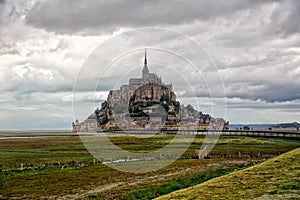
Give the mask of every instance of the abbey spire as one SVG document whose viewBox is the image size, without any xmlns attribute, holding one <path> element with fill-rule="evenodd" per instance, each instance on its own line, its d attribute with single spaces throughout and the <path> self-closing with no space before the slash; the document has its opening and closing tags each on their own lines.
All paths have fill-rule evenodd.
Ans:
<svg viewBox="0 0 300 200">
<path fill-rule="evenodd" d="M 147 64 L 147 52 L 145 48 L 145 53 L 144 64 L 143 71 L 142 69 L 143 75 L 149 73 L 149 70 Z"/>
</svg>

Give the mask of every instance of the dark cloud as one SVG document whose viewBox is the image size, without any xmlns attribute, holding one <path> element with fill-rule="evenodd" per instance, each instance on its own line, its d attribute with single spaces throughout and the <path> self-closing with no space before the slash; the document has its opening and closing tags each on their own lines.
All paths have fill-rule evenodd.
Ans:
<svg viewBox="0 0 300 200">
<path fill-rule="evenodd" d="M 211 0 L 194 1 L 190 0 L 184 1 L 177 0 L 169 1 L 156 0 L 152 1 L 128 0 L 101 1 L 95 0 L 83 1 L 55 0 L 39 2 L 31 9 L 27 16 L 27 23 L 39 27 L 52 31 L 63 32 L 82 31 L 95 28 L 99 28 L 103 31 L 112 30 L 116 30 L 123 27 L 131 27 L 169 25 L 174 25 L 201 20 L 205 20 L 225 15 L 229 15 L 242 9 L 249 9 L 253 7 L 270 1 L 246 0 L 235 0 L 229 1 L 223 0 L 209 1 Z"/>
<path fill-rule="evenodd" d="M 287 76 L 283 74 L 279 71 L 274 73 L 269 71 L 266 69 L 261 69 L 262 74 L 255 73 L 257 78 L 252 77 L 252 75 L 247 76 L 247 74 L 240 77 L 240 79 L 236 78 L 238 75 L 238 73 L 234 73 L 226 78 L 225 83 L 226 93 L 226 97 L 231 98 L 237 98 L 257 100 L 258 99 L 264 100 L 266 102 L 280 102 L 291 101 L 300 99 L 300 93 L 298 88 L 300 87 L 300 83 L 297 79 L 297 75 L 291 75 Z"/>
<path fill-rule="evenodd" d="M 298 101 L 291 101 L 277 102 L 279 101 L 271 102 L 267 102 L 261 99 L 252 100 L 239 98 L 228 98 L 226 99 L 227 105 L 228 107 L 233 108 L 237 108 L 256 109 L 282 109 L 287 111 L 288 112 L 299 112 L 300 108 L 299 104 L 300 102 Z"/>
<path fill-rule="evenodd" d="M 258 100 L 262 100 L 268 103 L 281 102 L 291 101 L 300 99 L 300 92 L 298 92 L 299 85 L 281 84 L 279 83 L 274 85 L 269 84 L 265 84 L 261 89 L 253 90 L 251 90 L 251 86 L 247 85 L 242 86 L 240 87 L 245 89 L 244 90 L 240 90 L 235 86 L 231 89 L 227 90 L 227 94 L 226 97 L 231 98 L 238 98 L 247 99 Z M 236 87 L 236 90 L 232 89 Z"/>
<path fill-rule="evenodd" d="M 124 62 L 114 63 L 118 70 L 112 69 L 103 76 L 101 84 L 96 85 L 99 74 L 94 68 L 88 70 L 81 82 L 74 81 L 77 71 L 90 51 L 95 48 L 88 40 L 93 40 L 93 44 L 102 41 L 96 36 L 86 36 L 90 34 L 107 33 L 125 27 L 137 27 L 154 26 L 169 27 L 186 34 L 204 46 L 217 64 L 225 85 L 226 95 L 222 84 L 213 71 L 204 61 L 206 57 L 192 56 L 188 58 L 200 66 L 203 77 L 209 79 L 207 86 L 199 75 L 189 66 L 182 65 L 185 62 L 175 62 L 174 58 L 160 52 L 148 51 L 150 71 L 159 74 L 167 84 L 172 82 L 176 93 L 181 102 L 193 104 L 195 97 L 200 98 L 201 109 L 209 111 L 210 104 L 221 107 L 226 97 L 230 122 L 248 122 L 254 119 L 258 122 L 264 122 L 274 115 L 274 120 L 294 120 L 299 118 L 300 92 L 300 64 L 298 48 L 300 43 L 298 20 L 300 16 L 300 2 L 295 0 L 278 1 L 242 0 L 233 0 L 167 1 L 155 0 L 151 1 L 129 0 L 100 1 L 96 0 L 83 1 L 69 0 L 27 1 L 12 0 L 8 1 L 0 0 L 0 33 L 4 33 L 0 40 L 0 52 L 1 70 L 0 74 L 1 110 L 5 110 L 0 117 L 2 128 L 20 128 L 61 127 L 69 128 L 72 120 L 71 100 L 74 82 L 77 93 L 74 98 L 77 102 L 81 120 L 93 112 L 94 88 L 101 93 L 97 101 L 103 101 L 107 96 L 106 92 L 128 82 L 128 77 L 140 77 L 139 67 L 137 74 L 125 76 L 131 66 L 141 67 L 143 62 L 143 51 L 139 55 L 124 57 Z M 154 33 L 146 31 L 130 44 L 133 49 L 154 44 L 165 49 L 179 49 L 178 54 L 187 56 L 194 55 L 194 48 L 190 48 L 185 42 L 169 33 Z M 120 55 L 129 37 L 122 41 L 110 42 L 104 52 L 110 52 L 109 48 L 117 47 L 120 52 L 112 52 L 113 55 L 100 54 L 105 57 Z M 154 63 L 163 64 L 179 71 L 179 73 L 161 70 Z M 106 66 L 101 62 L 95 62 L 96 69 Z M 44 122 L 38 127 L 34 123 L 37 118 Z M 61 35 L 55 33 L 66 33 L 69 35 Z M 28 116 L 26 120 L 22 119 L 24 115 Z M 106 38 L 105 34 L 99 36 Z"/>
</svg>

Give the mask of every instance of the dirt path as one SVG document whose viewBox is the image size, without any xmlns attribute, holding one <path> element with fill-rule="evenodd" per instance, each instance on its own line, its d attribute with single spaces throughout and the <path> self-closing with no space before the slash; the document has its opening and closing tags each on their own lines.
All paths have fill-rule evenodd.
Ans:
<svg viewBox="0 0 300 200">
<path fill-rule="evenodd" d="M 82 191 L 75 194 L 71 194 L 60 197 L 55 196 L 46 198 L 55 199 L 67 200 L 72 199 L 82 199 L 86 198 L 90 195 L 97 194 L 118 188 L 126 187 L 131 186 L 135 186 L 141 184 L 148 184 L 161 181 L 177 175 L 183 172 L 181 172 L 180 170 L 180 172 L 170 173 L 162 175 L 156 175 L 144 177 L 141 174 L 140 176 L 128 179 L 126 182 L 120 182 L 112 183 L 104 185 L 101 185 L 86 191 Z"/>
</svg>

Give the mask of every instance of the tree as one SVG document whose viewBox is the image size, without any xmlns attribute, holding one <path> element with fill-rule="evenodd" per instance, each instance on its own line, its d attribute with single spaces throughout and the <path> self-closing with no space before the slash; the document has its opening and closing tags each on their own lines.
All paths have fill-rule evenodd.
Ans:
<svg viewBox="0 0 300 200">
<path fill-rule="evenodd" d="M 161 105 L 163 106 L 166 112 L 168 112 L 169 108 L 170 107 L 166 104 L 162 103 Z"/>
<path fill-rule="evenodd" d="M 96 114 L 97 117 L 100 111 L 98 107 L 97 108 L 94 113 Z"/>
<path fill-rule="evenodd" d="M 104 101 L 101 105 L 101 110 L 105 110 L 107 106 L 107 101 Z"/>
<path fill-rule="evenodd" d="M 109 121 L 107 117 L 105 116 L 101 118 L 100 119 L 100 125 L 104 125 Z"/>
</svg>

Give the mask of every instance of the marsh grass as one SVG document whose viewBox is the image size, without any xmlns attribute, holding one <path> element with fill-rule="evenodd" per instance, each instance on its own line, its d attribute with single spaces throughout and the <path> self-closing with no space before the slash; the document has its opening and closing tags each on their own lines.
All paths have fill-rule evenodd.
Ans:
<svg viewBox="0 0 300 200">
<path fill-rule="evenodd" d="M 290 195 L 294 199 L 299 199 L 300 197 L 300 148 L 298 148 L 274 158 L 246 169 L 231 173 L 227 175 L 219 177 L 193 187 L 177 191 L 167 195 L 157 198 L 157 200 L 176 199 L 249 199 L 259 198 L 266 199 L 276 199 L 276 195 L 281 195 L 279 199 L 288 199 Z"/>
<path fill-rule="evenodd" d="M 149 186 L 135 191 L 126 195 L 121 199 L 128 200 L 137 200 L 139 199 L 143 200 L 152 199 L 161 195 L 167 194 L 180 189 L 191 187 L 209 180 L 213 178 L 221 176 L 240 169 L 246 168 L 249 165 L 244 165 L 242 166 L 236 166 L 224 169 L 218 169 L 214 171 L 208 171 L 200 173 L 192 177 L 191 177 L 184 179 L 180 178 L 176 180 L 172 180 L 166 181 L 163 183 L 156 185 Z"/>
<path fill-rule="evenodd" d="M 56 198 L 63 195 L 83 193 L 83 191 L 93 190 L 94 187 L 116 183 L 124 182 L 123 186 L 115 189 L 100 192 L 88 193 L 84 198 L 106 199 L 109 195 L 113 199 L 122 199 L 124 195 L 131 195 L 128 193 L 135 192 L 139 193 L 143 190 L 149 191 L 148 187 L 153 187 L 158 191 L 155 195 L 162 194 L 159 188 L 167 193 L 176 190 L 190 186 L 196 182 L 190 180 L 198 174 L 204 172 L 212 172 L 212 170 L 223 169 L 236 166 L 243 162 L 248 162 L 254 159 L 225 159 L 221 158 L 215 159 L 195 160 L 191 158 L 195 151 L 201 147 L 203 140 L 203 136 L 196 136 L 188 150 L 184 153 L 183 157 L 165 168 L 158 171 L 140 175 L 131 174 L 117 171 L 110 168 L 100 163 L 93 164 L 93 156 L 86 150 L 79 137 L 35 138 L 13 139 L 0 139 L 0 165 L 2 169 L 0 173 L 0 198 L 26 198 L 33 199 L 45 197 L 46 198 L 51 197 Z M 244 154 L 255 154 L 264 152 L 275 155 L 294 149 L 300 146 L 299 141 L 293 140 L 239 137 L 221 137 L 211 154 L 220 155 L 226 153 L 231 154 L 235 154 L 240 151 Z M 111 140 L 116 144 L 122 148 L 138 152 L 143 151 L 147 152 L 168 144 L 174 136 L 172 135 L 158 135 L 145 139 L 140 139 L 117 136 L 112 136 Z M 287 188 L 295 189 L 298 183 L 294 183 L 281 186 Z M 19 169 L 22 162 L 26 166 L 33 166 L 33 168 L 22 170 Z M 269 191 L 275 193 L 282 191 L 282 188 L 276 188 Z M 138 180 L 150 178 L 149 180 L 139 182 Z M 134 180 L 138 181 L 135 185 L 131 185 Z M 255 160 L 260 160 L 264 158 L 255 158 Z M 152 179 L 152 177 L 159 177 L 156 179 Z M 128 163 L 129 166 L 135 163 Z M 272 173 L 268 176 L 274 176 Z M 187 141 L 182 140 L 183 143 Z"/>
</svg>

